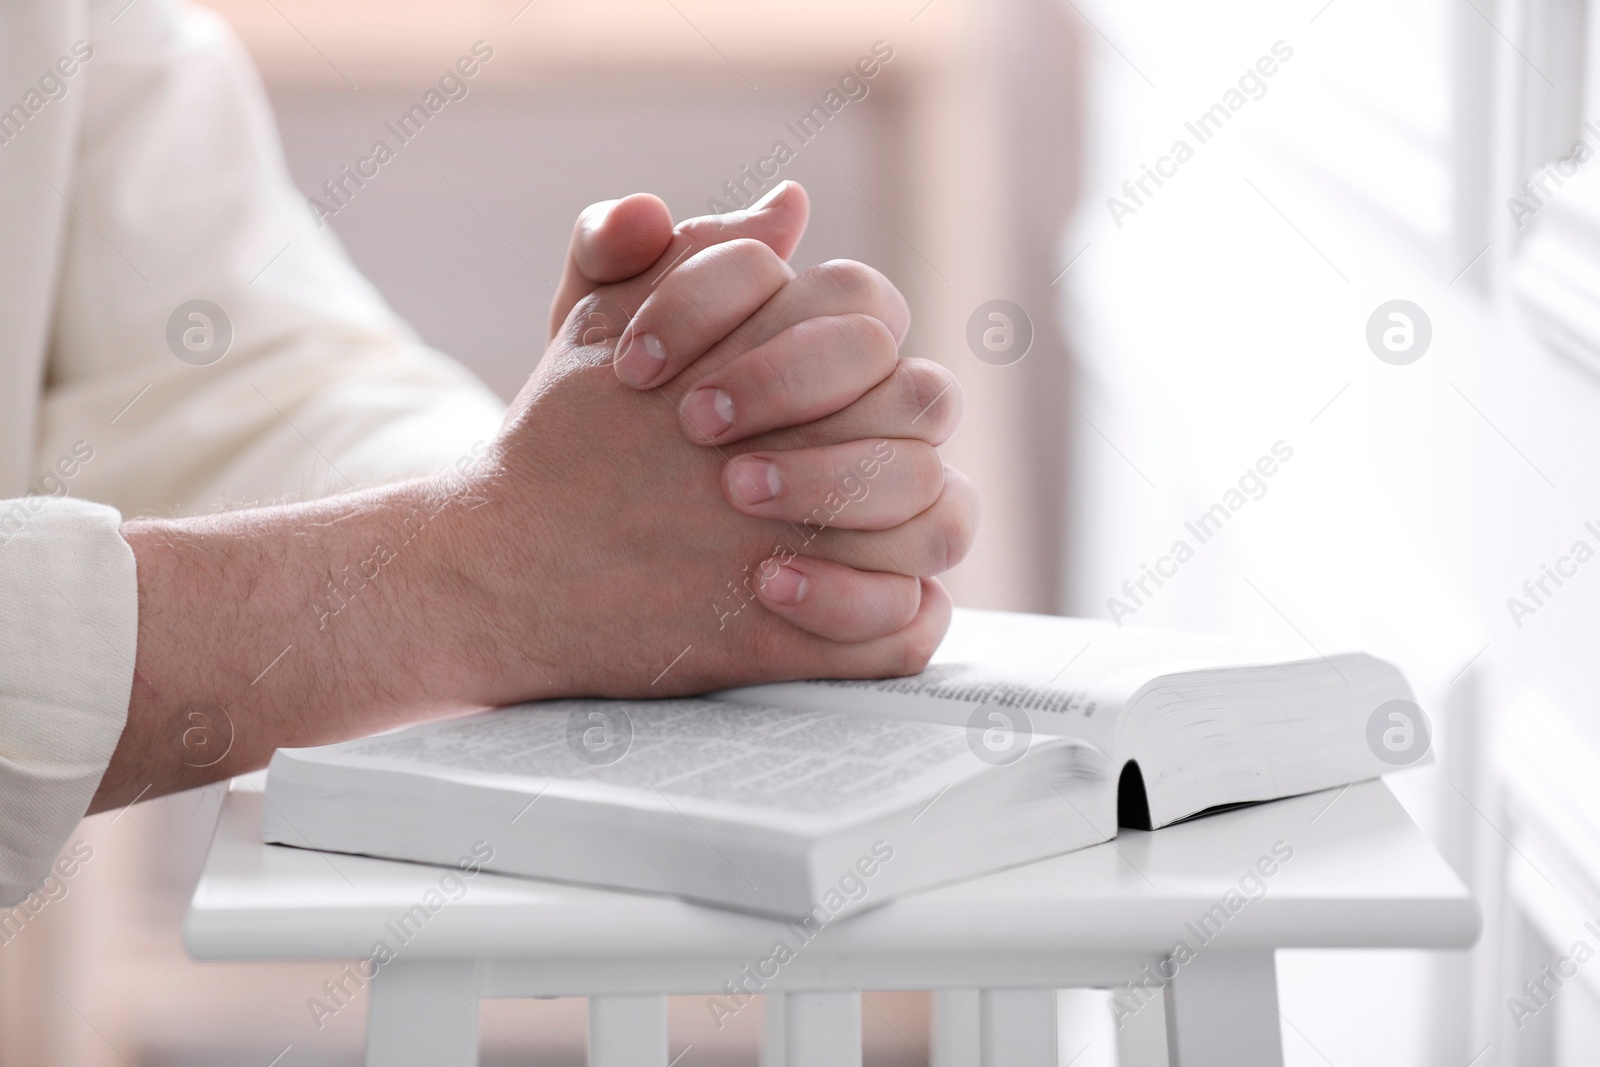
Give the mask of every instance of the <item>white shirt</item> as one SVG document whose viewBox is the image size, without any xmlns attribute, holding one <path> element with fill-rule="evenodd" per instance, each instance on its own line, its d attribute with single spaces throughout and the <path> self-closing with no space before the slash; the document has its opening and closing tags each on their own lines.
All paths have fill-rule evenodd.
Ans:
<svg viewBox="0 0 1600 1067">
<path fill-rule="evenodd" d="M 38 886 L 87 807 L 124 726 L 136 649 L 137 611 L 135 559 L 118 532 L 122 513 L 167 515 L 320 494 L 444 465 L 496 432 L 504 406 L 466 370 L 423 345 L 356 271 L 288 179 L 262 89 L 241 46 L 218 17 L 175 0 L 5 0 L 0 12 L 0 903 L 15 904 Z M 203 299 L 223 312 L 184 310 L 168 328 L 180 306 Z"/>
</svg>

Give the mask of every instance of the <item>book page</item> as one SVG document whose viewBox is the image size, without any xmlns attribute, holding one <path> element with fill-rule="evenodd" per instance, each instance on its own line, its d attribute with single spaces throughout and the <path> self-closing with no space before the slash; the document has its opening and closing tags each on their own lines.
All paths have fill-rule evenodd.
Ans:
<svg viewBox="0 0 1600 1067">
<path fill-rule="evenodd" d="M 927 723 L 866 718 L 827 712 L 745 707 L 707 700 L 617 701 L 573 700 L 524 705 L 422 726 L 317 750 L 319 762 L 408 765 L 544 780 L 564 780 L 723 804 L 827 816 L 910 800 L 985 769 L 969 752 L 964 731 Z"/>
<path fill-rule="evenodd" d="M 998 727 L 1077 739 L 1113 753 L 1118 719 L 1125 705 L 1144 684 L 1159 676 L 1218 667 L 1301 659 L 1305 656 L 1292 650 L 1266 649 L 1200 635 L 1117 627 L 1104 621 L 957 609 L 949 632 L 924 673 L 904 678 L 857 681 L 821 680 L 741 688 L 716 694 L 716 698 L 742 703 L 821 709 L 982 729 Z"/>
<path fill-rule="evenodd" d="M 778 684 L 725 691 L 715 697 L 742 705 L 747 701 L 803 709 L 823 708 L 865 718 L 927 722 L 965 729 L 999 729 L 1073 738 L 1109 754 L 1115 733 L 1116 718 L 1131 690 L 1090 682 L 1078 685 L 1034 684 L 987 664 L 936 662 L 921 674 L 897 679 L 869 680 L 820 680 Z"/>
</svg>

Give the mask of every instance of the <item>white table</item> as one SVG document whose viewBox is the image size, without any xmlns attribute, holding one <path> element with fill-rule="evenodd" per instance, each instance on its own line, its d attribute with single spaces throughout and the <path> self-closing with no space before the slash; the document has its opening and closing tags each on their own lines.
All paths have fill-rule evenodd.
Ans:
<svg viewBox="0 0 1600 1067">
<path fill-rule="evenodd" d="M 1123 1061 L 1198 1067 L 1282 1064 L 1274 949 L 1312 947 L 1465 948 L 1479 934 L 1479 912 L 1465 888 L 1380 781 L 1212 816 L 1152 833 L 1125 831 L 1115 842 L 897 901 L 823 929 L 767 982 L 767 1067 L 859 1067 L 861 990 L 933 989 L 939 994 L 942 1067 L 1057 1067 L 1055 988 L 1110 987 L 1172 970 L 1174 946 L 1182 940 L 1194 953 L 1163 987 L 1124 998 L 1150 1002 L 1119 1031 Z M 372 980 L 366 1062 L 374 1067 L 459 1067 L 476 1062 L 479 998 L 589 996 L 591 1067 L 666 1067 L 666 994 L 716 994 L 782 939 L 798 941 L 782 923 L 661 898 L 479 874 L 459 900 L 445 904 Z M 238 782 L 226 802 L 185 924 L 186 946 L 200 960 L 363 959 L 391 923 L 439 886 L 440 868 L 261 844 L 261 795 Z M 1279 842 L 1293 850 L 1248 902 L 1229 913 L 1227 894 Z M 1194 925 L 1209 911 L 1213 917 L 1203 942 Z"/>
</svg>

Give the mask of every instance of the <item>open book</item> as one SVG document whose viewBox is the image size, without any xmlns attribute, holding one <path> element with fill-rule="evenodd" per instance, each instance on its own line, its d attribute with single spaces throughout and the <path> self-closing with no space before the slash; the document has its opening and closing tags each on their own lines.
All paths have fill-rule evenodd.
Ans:
<svg viewBox="0 0 1600 1067">
<path fill-rule="evenodd" d="M 1122 824 L 1154 828 L 1218 807 L 1295 795 L 1377 776 L 1404 763 L 1371 739 L 1399 736 L 1426 756 L 1426 727 L 1397 668 L 1365 654 L 1286 655 L 1219 640 L 1054 617 L 960 610 L 927 672 L 901 680 L 787 683 L 730 691 L 708 699 L 550 702 L 523 705 L 320 748 L 278 751 L 269 766 L 263 832 L 268 842 L 442 864 L 474 857 L 486 870 L 660 893 L 766 914 L 831 918 L 902 894 L 1108 841 Z"/>
</svg>

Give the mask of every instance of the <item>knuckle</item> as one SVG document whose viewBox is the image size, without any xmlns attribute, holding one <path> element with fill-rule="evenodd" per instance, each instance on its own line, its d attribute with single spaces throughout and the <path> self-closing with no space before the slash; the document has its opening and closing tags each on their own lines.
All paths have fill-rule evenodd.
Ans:
<svg viewBox="0 0 1600 1067">
<path fill-rule="evenodd" d="M 912 512 L 900 515 L 900 521 L 906 521 L 921 513 L 938 501 L 944 489 L 944 465 L 935 448 L 922 441 L 914 439 L 895 439 L 891 441 L 892 453 L 881 462 L 890 473 L 888 488 L 897 511 L 912 507 Z"/>
<path fill-rule="evenodd" d="M 894 675 L 905 676 L 918 674 L 926 669 L 932 657 L 933 648 L 920 649 L 912 641 L 900 640 L 892 657 L 896 660 L 894 667 Z"/>
<path fill-rule="evenodd" d="M 925 424 L 929 427 L 925 432 L 948 435 L 958 417 L 962 395 L 954 374 L 930 360 L 901 360 L 893 375 L 899 379 L 902 406 L 909 409 L 909 418 L 918 423 L 918 430 Z"/>
<path fill-rule="evenodd" d="M 901 403 L 918 432 L 938 441 L 948 437 L 959 421 L 962 405 L 962 396 L 958 382 L 949 370 L 929 360 L 912 358 L 901 360 L 896 370 Z"/>
<path fill-rule="evenodd" d="M 825 262 L 810 269 L 807 273 L 818 287 L 835 293 L 846 306 L 861 308 L 875 307 L 881 291 L 877 271 L 857 261 L 840 259 Z"/>
<path fill-rule="evenodd" d="M 739 370 L 743 380 L 739 383 L 745 396 L 766 405 L 775 405 L 795 391 L 797 386 L 795 369 L 791 362 L 773 353 L 762 353 L 760 358 L 742 361 Z"/>
<path fill-rule="evenodd" d="M 636 330 L 643 332 L 652 332 L 664 338 L 695 338 L 705 336 L 711 332 L 712 324 L 702 304 L 693 298 L 693 294 L 676 289 L 670 292 L 661 294 L 661 298 L 651 308 L 648 316 L 641 314 L 637 319 L 647 319 L 647 322 L 636 323 Z M 668 341 L 668 356 L 672 356 L 671 342 Z"/>
<path fill-rule="evenodd" d="M 915 619 L 920 607 L 920 579 L 908 576 L 896 581 L 897 589 L 895 600 L 895 625 L 900 628 L 910 625 Z"/>
<path fill-rule="evenodd" d="M 729 258 L 738 268 L 754 277 L 763 277 L 775 273 L 780 260 L 768 245 L 758 240 L 750 238 L 737 238 L 716 246 L 717 254 Z"/>
<path fill-rule="evenodd" d="M 840 317 L 837 321 L 847 348 L 865 363 L 892 363 L 897 357 L 897 344 L 891 331 L 880 319 L 866 314 L 854 313 Z"/>
<path fill-rule="evenodd" d="M 940 507 L 934 522 L 930 555 L 936 569 L 933 573 L 942 573 L 955 567 L 965 558 L 974 543 L 976 532 L 976 522 L 971 510 L 952 502 Z"/>
</svg>

